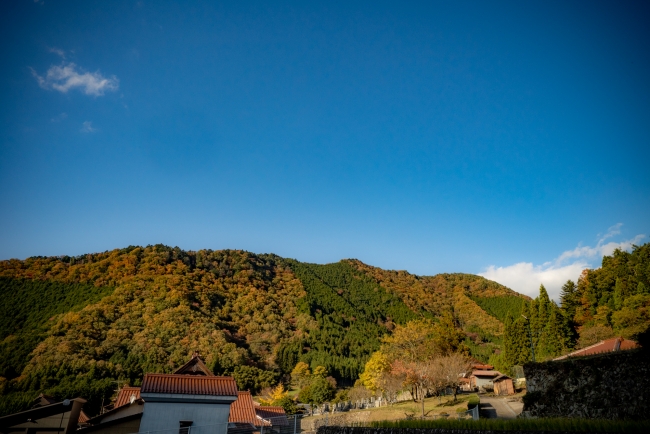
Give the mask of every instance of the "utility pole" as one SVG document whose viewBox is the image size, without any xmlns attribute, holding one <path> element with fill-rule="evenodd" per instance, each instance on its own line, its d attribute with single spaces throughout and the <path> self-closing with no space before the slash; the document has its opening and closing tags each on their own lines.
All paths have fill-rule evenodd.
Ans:
<svg viewBox="0 0 650 434">
<path fill-rule="evenodd" d="M 535 362 L 534 344 L 533 343 L 532 336 L 532 332 L 530 326 L 530 322 L 526 316 L 522 314 L 521 316 L 525 318 L 527 321 L 528 328 L 529 334 L 530 343 L 532 355 L 532 361 Z"/>
</svg>

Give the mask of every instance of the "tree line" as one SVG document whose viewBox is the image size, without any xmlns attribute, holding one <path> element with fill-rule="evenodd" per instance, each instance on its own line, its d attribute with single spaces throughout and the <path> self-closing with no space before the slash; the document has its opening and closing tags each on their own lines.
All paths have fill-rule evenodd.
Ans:
<svg viewBox="0 0 650 434">
<path fill-rule="evenodd" d="M 576 283 L 569 279 L 561 288 L 560 305 L 549 299 L 546 289 L 541 285 L 538 297 L 523 305 L 521 311 L 511 310 L 505 319 L 504 352 L 498 357 L 493 358 L 492 362 L 504 369 L 531 361 L 534 355 L 536 361 L 546 360 L 615 336 L 633 339 L 650 327 L 650 243 L 633 247 L 631 253 L 618 249 L 610 255 L 603 257 L 602 266 L 597 269 L 585 269 Z"/>
</svg>

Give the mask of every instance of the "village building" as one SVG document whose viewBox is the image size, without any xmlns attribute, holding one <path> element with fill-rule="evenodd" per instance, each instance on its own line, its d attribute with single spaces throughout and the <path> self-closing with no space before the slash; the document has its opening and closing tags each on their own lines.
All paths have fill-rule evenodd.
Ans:
<svg viewBox="0 0 650 434">
<path fill-rule="evenodd" d="M 146 374 L 144 378 L 140 393 L 144 403 L 143 414 L 139 432 L 165 431 L 182 433 L 181 428 L 191 428 L 191 432 L 198 434 L 207 433 L 226 434 L 231 403 L 237 399 L 237 387 L 233 377 L 226 377 L 172 374 Z"/>
<path fill-rule="evenodd" d="M 506 375 L 501 375 L 493 378 L 493 383 L 494 393 L 497 395 L 508 395 L 515 394 L 515 389 L 512 378 Z"/>
<path fill-rule="evenodd" d="M 265 426 L 278 427 L 285 427 L 290 425 L 287 416 L 283 407 L 277 406 L 261 406 L 257 405 L 255 408 L 256 416 L 260 419 L 265 422 Z"/>
<path fill-rule="evenodd" d="M 230 407 L 230 412 L 228 420 L 228 431 L 242 433 L 247 432 L 251 433 L 255 432 L 259 432 L 259 428 L 262 424 L 261 420 L 257 418 L 255 411 L 255 404 L 249 391 L 239 391 L 237 400 L 232 403 Z"/>
<path fill-rule="evenodd" d="M 113 404 L 104 408 L 102 414 L 89 419 L 81 408 L 86 401 L 80 398 L 56 403 L 51 397 L 41 395 L 35 400 L 33 409 L 0 418 L 0 434 L 18 433 L 25 434 L 72 434 L 127 434 L 153 432 L 160 434 L 200 434 L 204 433 L 227 434 L 249 434 L 273 431 L 279 432 L 280 428 L 290 426 L 283 407 L 261 406 L 253 401 L 250 392 L 238 391 L 233 377 L 215 376 L 206 366 L 196 352 L 190 360 L 171 374 L 146 374 L 141 387 L 126 386 L 120 389 Z"/>
<path fill-rule="evenodd" d="M 36 434 L 52 434 L 56 433 L 65 434 L 71 434 L 76 431 L 80 422 L 84 422 L 89 418 L 83 413 L 82 408 L 87 401 L 81 398 L 68 399 L 58 402 L 46 395 L 40 395 L 35 399 L 32 409 L 0 417 L 0 433 L 5 434 L 13 433 Z"/>
<path fill-rule="evenodd" d="M 269 406 L 261 406 L 252 399 L 252 395 L 247 391 L 239 391 L 237 400 L 231 404 L 228 429 L 229 433 L 254 433 L 274 431 L 278 432 L 283 427 L 290 426 L 283 407 Z"/>
<path fill-rule="evenodd" d="M 474 370 L 470 377 L 470 383 L 472 390 L 477 390 L 484 391 L 493 389 L 494 385 L 493 383 L 494 379 L 502 375 L 501 372 L 493 370 Z"/>
<path fill-rule="evenodd" d="M 115 402 L 109 410 L 88 420 L 85 424 L 79 424 L 83 427 L 77 433 L 82 434 L 91 433 L 96 434 L 100 433 L 105 434 L 126 434 L 137 433 L 139 430 L 144 406 L 144 402 L 140 396 L 140 387 L 122 387 L 119 392 Z"/>
<path fill-rule="evenodd" d="M 488 390 L 492 390 L 494 386 L 493 381 L 496 378 L 502 375 L 499 371 L 495 371 L 494 366 L 487 364 L 483 364 L 475 359 L 471 366 L 472 371 L 471 374 L 460 382 L 460 389 L 466 391 L 474 391 L 478 390 L 483 391 Z"/>
</svg>

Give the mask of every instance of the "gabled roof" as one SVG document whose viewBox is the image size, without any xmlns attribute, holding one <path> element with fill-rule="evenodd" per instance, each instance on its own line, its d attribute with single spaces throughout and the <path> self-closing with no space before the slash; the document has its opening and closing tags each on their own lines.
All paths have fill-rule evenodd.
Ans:
<svg viewBox="0 0 650 434">
<path fill-rule="evenodd" d="M 140 387 L 134 387 L 126 386 L 119 390 L 118 395 L 115 401 L 113 408 L 117 408 L 131 403 L 132 397 L 134 401 L 140 399 Z"/>
<path fill-rule="evenodd" d="M 32 408 L 35 408 L 53 404 L 57 402 L 57 400 L 53 397 L 49 395 L 43 394 L 41 393 L 32 402 Z"/>
<path fill-rule="evenodd" d="M 472 372 L 472 376 L 481 377 L 496 377 L 502 375 L 499 371 L 489 370 L 476 370 Z"/>
<path fill-rule="evenodd" d="M 504 374 L 502 374 L 493 379 L 493 382 L 497 382 L 508 379 L 512 379 L 512 378 Z"/>
<path fill-rule="evenodd" d="M 82 405 L 87 402 L 82 398 L 73 398 L 75 399 L 66 400 L 61 402 L 40 406 L 29 410 L 0 417 L 0 428 L 10 427 L 28 422 L 30 420 L 32 421 L 72 411 L 72 403 L 77 402 Z"/>
<path fill-rule="evenodd" d="M 187 395 L 233 396 L 237 396 L 237 388 L 235 380 L 231 377 L 192 375 L 172 374 L 145 374 L 141 389 L 141 394 L 148 393 L 182 394 Z"/>
<path fill-rule="evenodd" d="M 289 424 L 286 414 L 283 407 L 275 406 L 259 406 L 255 408 L 255 412 L 258 418 L 260 418 L 266 421 L 270 422 L 271 426 L 288 426 Z"/>
<path fill-rule="evenodd" d="M 638 348 L 639 346 L 636 342 L 619 337 L 601 341 L 595 344 L 560 357 L 553 359 L 554 360 L 561 360 L 570 357 L 578 357 L 604 353 L 613 352 Z"/>
<path fill-rule="evenodd" d="M 230 404 L 229 422 L 240 423 L 249 423 L 255 425 L 262 425 L 256 415 L 254 403 L 250 392 L 246 391 L 239 391 L 237 400 Z"/>
<path fill-rule="evenodd" d="M 189 375 L 210 376 L 215 376 L 210 370 L 204 363 L 197 352 L 194 352 L 191 359 L 185 364 L 173 372 L 173 374 Z"/>
</svg>

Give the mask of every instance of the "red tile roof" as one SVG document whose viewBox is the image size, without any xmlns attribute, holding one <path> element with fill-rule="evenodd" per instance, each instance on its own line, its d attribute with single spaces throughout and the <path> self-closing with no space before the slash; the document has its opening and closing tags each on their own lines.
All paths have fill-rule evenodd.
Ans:
<svg viewBox="0 0 650 434">
<path fill-rule="evenodd" d="M 230 405 L 229 422 L 249 423 L 255 425 L 261 425 L 261 421 L 256 417 L 255 406 L 249 391 L 241 391 L 237 393 L 239 398 Z"/>
<path fill-rule="evenodd" d="M 472 364 L 472 368 L 478 370 L 490 370 L 494 369 L 494 366 L 486 364 L 476 363 L 474 364 Z"/>
<path fill-rule="evenodd" d="M 255 412 L 258 417 L 270 422 L 271 426 L 288 426 L 289 424 L 286 414 L 283 408 L 278 406 L 260 406 L 255 408 Z"/>
<path fill-rule="evenodd" d="M 131 396 L 135 396 L 135 400 L 140 399 L 140 387 L 133 387 L 127 386 L 122 388 L 119 392 L 114 405 L 113 408 L 117 408 L 131 403 Z"/>
<path fill-rule="evenodd" d="M 181 375 L 176 374 L 145 374 L 141 389 L 141 393 L 158 393 L 181 394 L 209 395 L 216 396 L 237 396 L 237 387 L 235 381 L 232 377 Z"/>
<path fill-rule="evenodd" d="M 90 418 L 87 415 L 82 409 L 80 412 L 80 414 L 78 419 L 78 423 L 83 423 L 87 422 Z"/>
<path fill-rule="evenodd" d="M 554 359 L 552 360 L 561 360 L 570 357 L 577 357 L 612 352 L 637 348 L 639 347 L 637 343 L 633 341 L 618 337 L 598 342 L 598 343 Z"/>
</svg>

